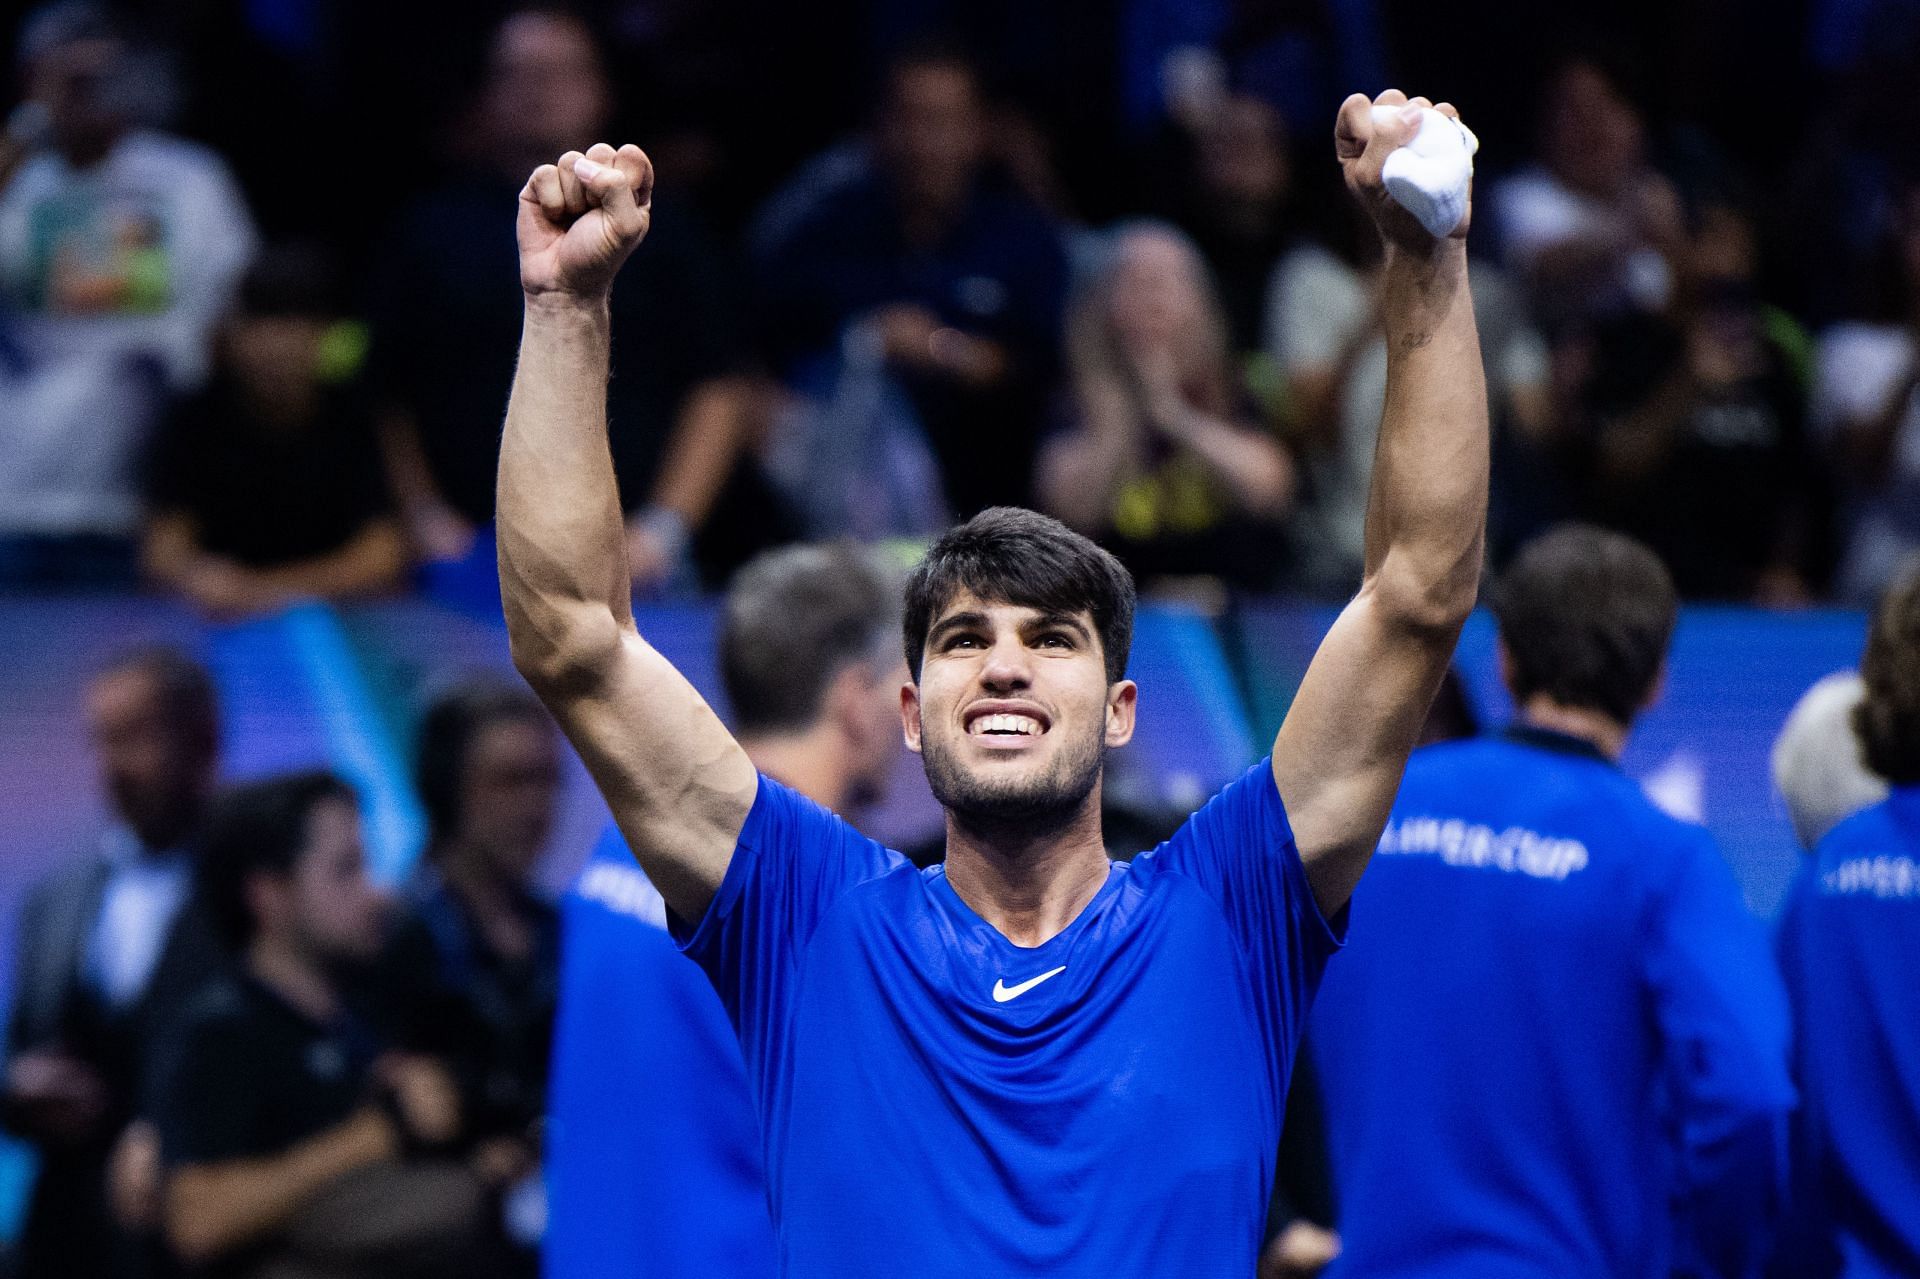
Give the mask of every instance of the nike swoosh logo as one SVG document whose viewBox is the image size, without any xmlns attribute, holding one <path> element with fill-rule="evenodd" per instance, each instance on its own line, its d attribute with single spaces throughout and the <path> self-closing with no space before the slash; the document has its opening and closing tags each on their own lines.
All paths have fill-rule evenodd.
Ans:
<svg viewBox="0 0 1920 1279">
<path fill-rule="evenodd" d="M 1005 1003 L 1015 998 L 1064 971 L 1066 967 L 1064 965 L 1010 987 L 1005 986 L 1003 980 L 997 979 L 992 992 L 993 999 L 999 1003 Z"/>
</svg>

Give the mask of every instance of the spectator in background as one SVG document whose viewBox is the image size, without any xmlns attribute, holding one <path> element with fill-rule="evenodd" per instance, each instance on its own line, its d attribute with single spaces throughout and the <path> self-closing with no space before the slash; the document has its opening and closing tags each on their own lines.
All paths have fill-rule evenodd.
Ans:
<svg viewBox="0 0 1920 1279">
<path fill-rule="evenodd" d="M 1634 719 L 1656 696 L 1677 609 L 1672 580 L 1647 549 L 1619 535 L 1573 525 L 1523 547 L 1493 592 L 1502 670 L 1520 717 L 1502 736 L 1428 747 L 1414 754 L 1357 904 L 1346 952 L 1330 971 L 1309 1032 L 1321 1066 L 1344 1251 L 1333 1273 L 1346 1278 L 1418 1271 L 1424 1275 L 1751 1275 L 1764 1258 L 1785 1178 L 1782 1153 L 1790 1089 L 1786 997 L 1767 959 L 1764 936 L 1708 833 L 1662 814 L 1616 765 Z"/>
<path fill-rule="evenodd" d="M 562 988 L 549 1116 L 550 1221 L 544 1255 L 547 1279 L 593 1279 L 616 1274 L 771 1276 L 777 1271 L 757 1120 L 737 1040 L 715 991 L 666 934 L 666 907 L 617 831 L 608 830 L 564 905 Z M 842 545 L 792 547 L 757 558 L 737 575 L 728 593 L 719 642 L 722 677 L 741 743 L 759 771 L 842 813 L 877 798 L 901 752 L 898 693 L 907 678 L 899 636 L 900 590 L 864 552 Z M 664 1183 L 677 1189 L 665 1196 L 647 1190 Z"/>
<path fill-rule="evenodd" d="M 67 2 L 38 10 L 21 29 L 20 61 L 27 83 L 27 106 L 13 117 L 32 148 L 0 190 L 0 303 L 17 367 L 0 369 L 6 429 L 0 432 L 0 585 L 131 584 L 140 509 L 137 463 L 166 396 L 196 386 L 206 374 L 210 337 L 252 252 L 254 233 L 244 203 L 224 165 L 213 153 L 150 128 L 167 88 L 154 50 L 135 39 L 104 6 Z"/>
<path fill-rule="evenodd" d="M 553 826 L 560 783 L 560 764 L 554 728 L 544 709 L 524 686 L 486 675 L 458 682 L 433 699 L 420 722 L 414 775 L 429 824 L 428 842 L 387 957 L 387 970 L 439 996 L 450 996 L 461 1013 L 481 1080 L 469 1126 L 487 1141 L 484 1170 L 492 1184 L 512 1188 L 536 1176 L 559 967 L 559 913 L 537 886 L 536 871 Z"/>
<path fill-rule="evenodd" d="M 1805 426 L 1804 333 L 1757 295 L 1755 231 L 1746 212 L 1726 202 L 1703 206 L 1673 259 L 1677 270 L 1673 308 L 1665 315 L 1626 314 L 1595 327 L 1588 374 L 1580 391 L 1587 515 L 1646 541 L 1669 564 L 1683 597 L 1776 604 L 1806 603 L 1826 582 L 1828 491 L 1817 454 L 1809 447 Z"/>
<path fill-rule="evenodd" d="M 1888 296 L 1877 317 L 1835 325 L 1821 337 L 1813 411 L 1814 425 L 1845 486 L 1849 532 L 1837 586 L 1842 597 L 1857 603 L 1873 600 L 1890 583 L 1904 560 L 1920 552 L 1920 179 L 1908 181 L 1897 199 L 1877 282 Z"/>
<path fill-rule="evenodd" d="M 121 657 L 89 682 L 85 712 L 115 823 L 89 848 L 31 890 L 17 924 L 13 1003 L 7 1025 L 4 1115 L 7 1128 L 33 1145 L 39 1162 L 16 1259 L 20 1279 L 91 1279 L 140 1273 L 141 1235 L 152 1220 L 152 1135 L 135 1122 L 140 1079 L 158 1029 L 223 965 L 222 949 L 191 886 L 218 761 L 218 711 L 213 683 L 202 666 L 176 651 L 152 648 Z"/>
<path fill-rule="evenodd" d="M 1619 68 L 1601 57 L 1582 53 L 1564 59 L 1548 76 L 1539 142 L 1540 161 L 1491 187 L 1490 204 L 1508 266 L 1524 281 L 1541 321 L 1552 332 L 1623 311 L 1660 311 L 1671 296 L 1672 258 L 1685 234 L 1682 205 L 1674 185 L 1649 164 L 1646 152 L 1646 121 Z"/>
<path fill-rule="evenodd" d="M 1920 568 L 1897 580 L 1875 612 L 1861 666 L 1864 695 L 1852 718 L 1869 767 L 1891 786 L 1886 799 L 1839 823 L 1822 840 L 1791 889 L 1780 925 L 1779 954 L 1800 1029 L 1795 1045 L 1795 1070 L 1804 1099 L 1795 1126 L 1796 1199 L 1778 1273 L 1798 1279 L 1887 1279 L 1920 1273 L 1920 1011 L 1914 974 L 1920 963 Z"/>
<path fill-rule="evenodd" d="M 271 778 L 242 787 L 225 799 L 210 831 L 202 873 L 209 905 L 240 962 L 232 977 L 206 989 L 172 1030 L 153 1077 L 149 1105 L 159 1133 L 165 1177 L 162 1199 L 166 1235 L 181 1260 L 201 1274 L 225 1277 L 467 1276 L 495 1273 L 484 1253 L 478 1180 L 447 1153 L 463 1132 L 462 1101 L 444 1062 L 395 1049 L 395 1030 L 354 1007 L 345 974 L 372 959 L 383 943 L 383 902 L 367 879 L 353 792 L 330 773 L 303 773 Z"/>
<path fill-rule="evenodd" d="M 1347 257 L 1320 243 L 1304 242 L 1287 254 L 1269 280 L 1266 345 L 1284 385 L 1303 476 L 1301 498 L 1294 525 L 1294 583 L 1312 593 L 1345 598 L 1360 580 L 1369 482 L 1386 391 L 1388 352 L 1379 316 L 1379 260 L 1372 236 L 1353 237 L 1361 254 Z M 1547 450 L 1555 436 L 1548 349 L 1530 322 L 1526 303 L 1509 278 L 1490 264 L 1476 263 L 1470 282 L 1493 419 L 1499 479 L 1489 519 L 1508 525 L 1540 520 L 1538 510 L 1514 516 L 1514 481 L 1531 489 L 1525 496 L 1554 515 L 1552 496 L 1539 491 L 1536 467 L 1515 469 L 1514 456 Z"/>
<path fill-rule="evenodd" d="M 1784 800 L 1802 848 L 1810 852 L 1838 822 L 1887 797 L 1886 783 L 1867 768 L 1862 742 L 1854 726 L 1855 713 L 1864 696 L 1864 683 L 1856 672 L 1837 672 L 1818 681 L 1797 701 L 1774 744 L 1770 762 L 1775 786 Z"/>
<path fill-rule="evenodd" d="M 492 520 L 499 436 L 521 324 L 521 299 L 515 280 L 514 197 L 534 168 L 605 132 L 615 107 L 600 46 L 586 21 L 560 8 L 526 7 L 508 14 L 496 31 L 469 121 L 462 132 L 457 177 L 410 203 L 391 232 L 375 269 L 372 360 L 389 470 L 405 522 L 422 556 L 432 560 L 456 560 L 472 550 L 476 532 Z M 646 540 L 644 563 L 673 557 L 686 530 L 644 510 L 666 442 L 677 421 L 695 438 L 732 436 L 734 347 L 726 273 L 691 210 L 656 197 L 650 236 L 663 237 L 664 251 L 650 256 L 613 296 L 612 307 L 623 338 L 614 355 L 609 397 L 610 440 L 624 506 L 632 513 L 635 536 Z M 712 521 L 716 557 L 729 555 L 728 537 L 741 538 L 766 524 L 764 511 L 752 519 Z"/>
<path fill-rule="evenodd" d="M 1183 164 L 1165 191 L 1169 217 L 1191 237 L 1207 263 L 1224 312 L 1232 352 L 1238 360 L 1261 352 L 1268 281 L 1292 235 L 1287 213 L 1294 186 L 1288 134 L 1279 114 L 1262 99 L 1244 94 L 1226 94 L 1214 107 L 1194 114 L 1182 136 Z"/>
<path fill-rule="evenodd" d="M 1028 500 L 1037 428 L 1054 371 L 1067 266 L 1058 230 L 1032 202 L 994 188 L 985 170 L 986 102 L 978 71 L 956 52 L 929 46 L 903 53 L 887 72 L 870 148 L 823 169 L 816 185 L 785 197 L 763 225 L 757 262 L 764 340 L 778 377 L 802 399 L 777 427 L 771 465 L 801 506 L 812 535 L 928 533 L 944 526 L 947 513 Z"/>
<path fill-rule="evenodd" d="M 1072 312 L 1068 326 L 1071 396 L 1068 427 L 1046 444 L 1036 485 L 1042 508 L 1113 550 L 1142 581 L 1207 574 L 1245 587 L 1271 584 L 1285 560 L 1280 524 L 1293 497 L 1294 475 L 1289 455 L 1249 408 L 1231 357 L 1227 326 L 1202 258 L 1187 237 L 1167 225 L 1129 224 L 1118 229 Z"/>
<path fill-rule="evenodd" d="M 370 417 L 353 379 L 351 332 L 343 328 L 331 270 L 316 250 L 286 246 L 265 252 L 243 279 L 237 308 L 219 335 L 215 376 L 206 391 L 176 407 L 158 441 L 147 479 L 149 508 L 143 555 L 149 575 L 211 616 L 229 618 L 273 611 L 298 598 L 341 598 L 388 590 L 401 584 L 407 563 L 405 543 L 383 473 Z"/>
</svg>

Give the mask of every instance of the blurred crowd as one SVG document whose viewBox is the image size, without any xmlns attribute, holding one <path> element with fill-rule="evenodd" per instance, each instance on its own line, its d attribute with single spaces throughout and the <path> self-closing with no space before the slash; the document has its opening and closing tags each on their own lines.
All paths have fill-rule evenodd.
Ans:
<svg viewBox="0 0 1920 1279">
<path fill-rule="evenodd" d="M 757 549 L 801 538 L 916 539 L 990 503 L 1032 504 L 1115 549 L 1148 585 L 1207 599 L 1226 589 L 1343 596 L 1357 581 L 1368 474 L 1384 385 L 1376 246 L 1340 192 L 1325 137 L 1342 94 L 1398 82 L 1458 103 L 1483 139 L 1473 231 L 1475 295 L 1497 424 L 1492 554 L 1570 516 L 1635 534 L 1664 556 L 1687 598 L 1786 604 L 1871 600 L 1920 536 L 1920 166 L 1890 123 L 1920 58 L 1920 18 L 1909 4 L 1815 0 L 1600 7 L 1562 22 L 1514 0 L 1485 0 L 1455 23 L 1396 0 L 1149 0 L 1049 6 L 609 0 L 580 6 L 63 2 L 31 12 L 11 35 L 16 90 L 0 148 L 0 584 L 17 589 L 152 585 L 221 618 L 435 582 L 435 568 L 487 559 L 498 432 L 519 332 L 513 230 L 516 193 L 533 167 L 598 138 L 642 142 L 660 170 L 653 233 L 617 288 L 610 430 L 637 589 L 665 596 L 713 587 Z"/>
</svg>

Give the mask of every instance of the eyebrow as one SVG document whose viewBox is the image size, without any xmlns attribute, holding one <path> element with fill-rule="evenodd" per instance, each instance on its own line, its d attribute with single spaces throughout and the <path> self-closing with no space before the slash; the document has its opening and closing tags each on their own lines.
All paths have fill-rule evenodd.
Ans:
<svg viewBox="0 0 1920 1279">
<path fill-rule="evenodd" d="M 929 633 L 926 643 L 931 647 L 951 631 L 965 629 L 986 629 L 990 622 L 984 613 L 977 611 L 966 611 L 947 616 L 937 623 Z"/>
<path fill-rule="evenodd" d="M 1072 631 L 1084 642 L 1090 641 L 1092 637 L 1089 630 L 1076 614 L 1057 611 L 1045 613 L 1025 624 L 1022 629 L 1029 632 L 1047 629 L 1064 629 Z"/>
</svg>

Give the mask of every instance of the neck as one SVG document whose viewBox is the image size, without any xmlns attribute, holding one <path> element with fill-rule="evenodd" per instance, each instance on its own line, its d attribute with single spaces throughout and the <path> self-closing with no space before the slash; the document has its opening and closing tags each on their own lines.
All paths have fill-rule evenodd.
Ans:
<svg viewBox="0 0 1920 1279">
<path fill-rule="evenodd" d="M 852 789 L 852 772 L 845 743 L 830 725 L 823 723 L 799 732 L 742 736 L 741 745 L 758 771 L 807 797 L 831 811 L 840 812 L 848 800 Z"/>
<path fill-rule="evenodd" d="M 298 947 L 283 939 L 261 935 L 247 949 L 245 964 L 251 975 L 295 1008 L 314 1020 L 323 1022 L 332 1019 L 338 1007 L 337 993 L 332 982 L 320 965 Z"/>
<path fill-rule="evenodd" d="M 1610 759 L 1617 761 L 1623 752 L 1629 727 L 1602 712 L 1586 708 L 1561 704 L 1543 695 L 1535 694 L 1520 709 L 1520 720 L 1530 726 L 1579 738 L 1591 743 Z"/>
<path fill-rule="evenodd" d="M 1084 802 L 1062 821 L 978 822 L 948 809 L 945 873 L 949 883 L 965 903 L 1015 945 L 1035 948 L 1060 933 L 1096 895 L 1110 872 L 1100 822 L 1100 787 L 1097 783 Z"/>
</svg>

